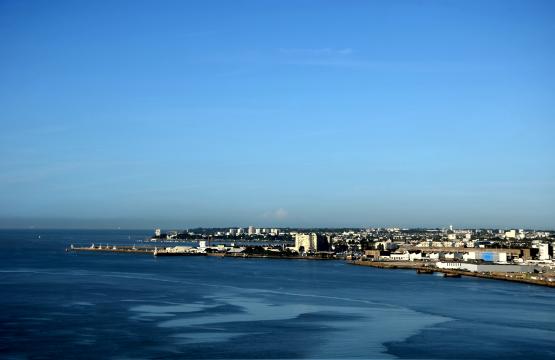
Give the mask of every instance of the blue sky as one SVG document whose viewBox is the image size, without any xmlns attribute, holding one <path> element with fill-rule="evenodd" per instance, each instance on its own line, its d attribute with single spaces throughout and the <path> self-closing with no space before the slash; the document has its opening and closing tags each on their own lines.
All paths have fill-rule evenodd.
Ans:
<svg viewBox="0 0 555 360">
<path fill-rule="evenodd" d="M 549 1 L 28 1 L 1 1 L 0 9 L 0 227 L 131 227 L 135 228 L 251 225 L 260 226 L 447 226 L 555 228 L 555 45 L 555 2 Z"/>
</svg>

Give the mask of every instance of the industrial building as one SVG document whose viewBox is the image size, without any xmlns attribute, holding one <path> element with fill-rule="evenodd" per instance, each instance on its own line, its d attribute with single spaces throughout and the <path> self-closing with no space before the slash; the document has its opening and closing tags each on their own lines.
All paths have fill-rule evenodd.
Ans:
<svg viewBox="0 0 555 360">
<path fill-rule="evenodd" d="M 437 262 L 436 265 L 438 268 L 443 269 L 464 270 L 472 272 L 509 272 L 530 273 L 535 270 L 535 266 L 531 265 L 507 264 L 493 264 L 477 263 L 455 262 Z"/>
</svg>

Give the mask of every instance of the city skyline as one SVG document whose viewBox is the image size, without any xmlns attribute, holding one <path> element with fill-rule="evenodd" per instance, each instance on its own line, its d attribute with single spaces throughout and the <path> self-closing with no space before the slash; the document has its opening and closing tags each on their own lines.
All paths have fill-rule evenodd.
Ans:
<svg viewBox="0 0 555 360">
<path fill-rule="evenodd" d="M 555 229 L 555 143 L 552 139 L 555 129 L 555 68 L 553 1 L 385 2 L 178 2 L 56 3 L 4 1 L 0 5 L 0 106 L 0 167 L 0 228 L 147 228 L 224 227 L 250 223 L 263 227 L 361 227 L 366 226 L 439 227 L 453 224 L 461 227 Z"/>
</svg>

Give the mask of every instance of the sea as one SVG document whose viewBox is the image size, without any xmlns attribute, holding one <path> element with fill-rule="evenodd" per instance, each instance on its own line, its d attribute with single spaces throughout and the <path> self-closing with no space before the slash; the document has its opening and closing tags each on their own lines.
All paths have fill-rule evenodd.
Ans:
<svg viewBox="0 0 555 360">
<path fill-rule="evenodd" d="M 0 358 L 13 359 L 305 359 L 555 359 L 555 288 L 468 277 L 446 279 L 438 275 L 419 275 L 409 270 L 387 270 L 356 266 L 337 260 L 328 261 L 197 257 L 162 257 L 140 254 L 65 252 L 70 245 L 111 244 L 142 244 L 152 231 L 113 230 L 0 230 Z"/>
</svg>

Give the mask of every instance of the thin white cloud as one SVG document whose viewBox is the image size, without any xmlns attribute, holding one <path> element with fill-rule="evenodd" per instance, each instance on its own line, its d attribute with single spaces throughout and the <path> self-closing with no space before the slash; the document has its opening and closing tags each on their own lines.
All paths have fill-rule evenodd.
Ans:
<svg viewBox="0 0 555 360">
<path fill-rule="evenodd" d="M 349 48 L 342 48 L 338 49 L 332 48 L 280 48 L 279 52 L 283 54 L 293 55 L 312 56 L 339 56 L 337 55 L 344 56 L 353 54 L 353 49 Z"/>
<path fill-rule="evenodd" d="M 281 208 L 272 211 L 268 211 L 262 214 L 262 217 L 266 219 L 281 220 L 283 220 L 288 217 L 288 213 L 285 209 Z"/>
</svg>

